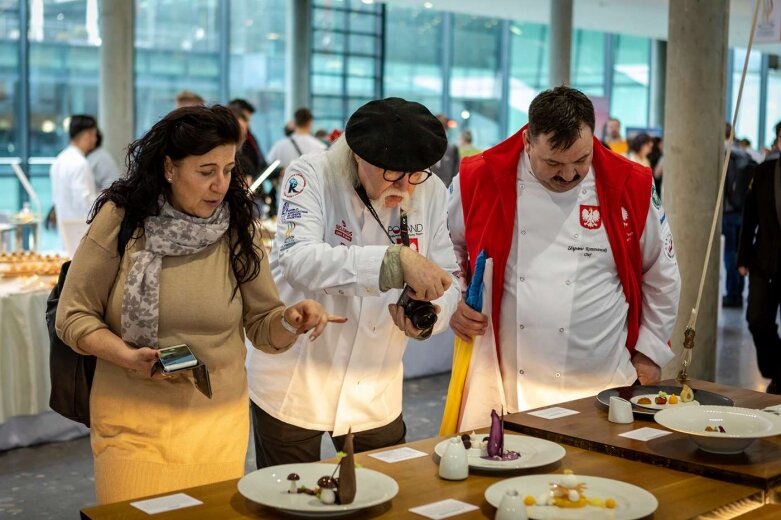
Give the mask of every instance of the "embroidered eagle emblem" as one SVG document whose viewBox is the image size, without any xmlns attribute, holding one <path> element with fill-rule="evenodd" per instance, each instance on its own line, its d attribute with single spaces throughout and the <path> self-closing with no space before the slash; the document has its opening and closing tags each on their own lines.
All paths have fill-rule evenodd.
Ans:
<svg viewBox="0 0 781 520">
<path fill-rule="evenodd" d="M 580 205 L 580 223 L 582 227 L 589 229 L 598 229 L 601 225 L 601 216 L 599 206 L 584 205 Z"/>
</svg>

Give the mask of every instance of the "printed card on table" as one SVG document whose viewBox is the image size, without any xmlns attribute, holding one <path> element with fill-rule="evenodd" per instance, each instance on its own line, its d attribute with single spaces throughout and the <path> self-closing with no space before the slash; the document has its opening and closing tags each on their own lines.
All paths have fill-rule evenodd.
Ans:
<svg viewBox="0 0 781 520">
<path fill-rule="evenodd" d="M 561 407 L 551 407 L 540 410 L 529 412 L 527 414 L 547 419 L 555 419 L 571 415 L 581 413 L 577 411 Z"/>
<path fill-rule="evenodd" d="M 371 454 L 369 456 L 388 463 L 393 463 L 416 458 L 428 455 L 427 453 L 407 447 L 403 447 L 401 448 L 393 449 Z"/>
<path fill-rule="evenodd" d="M 203 502 L 183 493 L 175 494 L 141 501 L 131 502 L 130 505 L 150 515 L 194 506 L 203 504 Z"/>
<path fill-rule="evenodd" d="M 672 432 L 655 428 L 648 427 L 645 427 L 620 434 L 618 436 L 643 441 L 647 441 L 656 438 L 671 434 Z"/>
<path fill-rule="evenodd" d="M 409 509 L 409 511 L 418 515 L 435 520 L 447 518 L 479 509 L 478 506 L 453 499 L 447 499 L 441 501 Z"/>
</svg>

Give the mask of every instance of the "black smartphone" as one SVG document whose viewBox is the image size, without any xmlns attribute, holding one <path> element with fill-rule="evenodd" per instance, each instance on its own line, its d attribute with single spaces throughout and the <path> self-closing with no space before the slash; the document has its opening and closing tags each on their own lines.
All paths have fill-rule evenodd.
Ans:
<svg viewBox="0 0 781 520">
<path fill-rule="evenodd" d="M 180 370 L 191 368 L 197 365 L 198 361 L 187 344 L 182 344 L 173 346 L 159 349 L 159 361 L 162 367 L 163 372 L 167 374 Z"/>
</svg>

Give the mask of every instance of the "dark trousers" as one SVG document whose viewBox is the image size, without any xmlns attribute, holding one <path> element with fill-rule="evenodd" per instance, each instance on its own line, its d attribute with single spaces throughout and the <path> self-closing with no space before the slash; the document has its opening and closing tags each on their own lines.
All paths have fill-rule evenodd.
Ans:
<svg viewBox="0 0 781 520">
<path fill-rule="evenodd" d="M 725 299 L 730 303 L 734 304 L 742 302 L 742 295 L 744 287 L 744 277 L 740 275 L 737 269 L 737 253 L 740 231 L 742 223 L 742 215 L 739 213 L 723 213 L 722 232 L 725 238 L 724 251 L 724 256 L 726 283 L 726 294 Z"/>
<path fill-rule="evenodd" d="M 321 436 L 326 432 L 298 427 L 277 419 L 267 413 L 255 404 L 251 403 L 256 459 L 258 469 L 282 464 L 320 461 Z M 401 414 L 395 420 L 384 426 L 369 430 L 354 433 L 353 444 L 356 453 L 405 443 L 406 427 Z M 346 436 L 334 436 L 329 432 L 337 451 L 342 451 Z"/>
<path fill-rule="evenodd" d="M 746 317 L 756 347 L 758 366 L 763 377 L 781 381 L 781 338 L 779 338 L 777 322 L 776 320 L 781 302 L 781 279 L 777 278 L 770 280 L 758 277 L 749 273 L 749 284 L 748 305 Z"/>
</svg>

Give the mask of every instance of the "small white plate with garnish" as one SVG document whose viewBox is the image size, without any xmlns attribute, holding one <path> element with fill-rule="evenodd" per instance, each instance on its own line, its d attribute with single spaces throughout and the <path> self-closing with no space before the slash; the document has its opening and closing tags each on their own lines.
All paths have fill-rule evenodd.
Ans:
<svg viewBox="0 0 781 520">
<path fill-rule="evenodd" d="M 658 410 L 662 410 L 672 407 L 677 407 L 700 404 L 696 399 L 688 402 L 682 402 L 679 395 L 673 394 L 663 396 L 665 403 L 656 402 L 658 398 L 663 397 L 658 394 L 642 394 L 634 396 L 630 399 L 631 403 L 641 407 Z"/>
<path fill-rule="evenodd" d="M 523 476 L 502 480 L 488 487 L 485 492 L 485 500 L 497 509 L 507 491 L 516 490 L 525 500 L 534 501 L 534 505 L 527 505 L 527 515 L 532 519 L 549 519 L 628 520 L 634 520 L 644 518 L 655 512 L 658 507 L 658 502 L 654 495 L 639 487 L 620 481 L 599 477 L 574 475 L 578 485 L 583 485 L 582 490 L 589 503 L 582 507 L 558 507 L 554 505 L 537 505 L 536 501 L 550 493 L 551 485 L 560 481 L 564 475 L 560 474 L 544 474 Z M 606 507 L 607 500 L 613 500 L 612 507 Z"/>
<path fill-rule="evenodd" d="M 543 466 L 557 462 L 566 455 L 565 449 L 558 444 L 542 439 L 521 435 L 504 434 L 504 451 L 510 450 L 519 453 L 520 457 L 513 460 L 496 460 L 484 458 L 480 455 L 479 447 L 467 450 L 468 467 L 482 470 L 493 471 L 505 471 L 534 468 Z M 444 454 L 446 446 L 451 440 L 447 439 L 435 445 L 435 453 L 440 457 Z M 474 435 L 481 440 L 488 437 L 487 432 Z"/>
<path fill-rule="evenodd" d="M 287 478 L 292 474 L 297 474 L 297 487 L 304 486 L 311 490 L 315 488 L 319 479 L 333 474 L 336 464 L 316 463 L 301 463 L 267 467 L 247 474 L 238 482 L 238 489 L 241 495 L 250 500 L 269 507 L 281 510 L 292 515 L 309 517 L 342 516 L 389 501 L 398 493 L 399 487 L 395 480 L 380 472 L 364 468 L 356 468 L 356 496 L 351 504 L 325 504 L 316 496 L 304 493 L 290 493 L 291 483 Z"/>
</svg>

